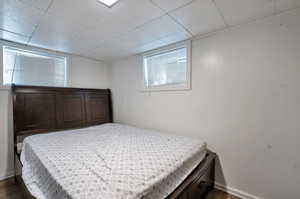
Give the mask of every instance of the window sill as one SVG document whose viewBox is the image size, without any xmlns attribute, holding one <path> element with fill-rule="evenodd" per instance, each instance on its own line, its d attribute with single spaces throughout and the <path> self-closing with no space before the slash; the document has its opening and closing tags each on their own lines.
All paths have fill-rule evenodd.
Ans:
<svg viewBox="0 0 300 199">
<path fill-rule="evenodd" d="M 10 91 L 11 90 L 11 86 L 9 85 L 0 85 L 0 91 Z"/>
<path fill-rule="evenodd" d="M 192 91 L 191 86 L 187 86 L 189 85 L 185 86 L 161 86 L 155 87 L 145 88 L 145 87 L 141 89 L 141 92 L 159 92 L 176 91 Z"/>
</svg>

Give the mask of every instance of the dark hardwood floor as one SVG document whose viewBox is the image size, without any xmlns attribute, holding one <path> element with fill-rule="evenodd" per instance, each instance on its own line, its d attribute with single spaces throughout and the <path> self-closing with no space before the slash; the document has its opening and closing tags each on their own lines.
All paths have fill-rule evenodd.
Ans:
<svg viewBox="0 0 300 199">
<path fill-rule="evenodd" d="M 22 189 L 19 185 L 15 183 L 14 178 L 10 178 L 10 179 L 2 181 L 0 181 L 0 199 L 27 199 L 25 193 L 23 193 Z M 208 195 L 206 199 L 240 199 L 238 198 L 230 195 L 218 190 L 212 190 Z"/>
<path fill-rule="evenodd" d="M 15 183 L 14 178 L 10 178 L 10 179 L 2 181 L 0 181 L 0 199 L 26 199 L 26 197 L 22 190 L 19 186 L 19 185 Z"/>
<path fill-rule="evenodd" d="M 206 198 L 207 199 L 241 199 L 235 196 L 233 196 L 222 191 L 218 190 L 214 189 L 216 190 L 211 191 Z"/>
</svg>

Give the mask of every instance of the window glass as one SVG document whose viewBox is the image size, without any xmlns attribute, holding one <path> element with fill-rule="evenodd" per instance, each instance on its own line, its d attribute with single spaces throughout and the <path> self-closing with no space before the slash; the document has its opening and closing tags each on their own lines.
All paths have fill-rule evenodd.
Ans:
<svg viewBox="0 0 300 199">
<path fill-rule="evenodd" d="M 187 48 L 181 48 L 170 51 L 154 55 L 145 57 L 144 61 L 145 73 L 145 79 L 144 77 L 146 87 L 152 87 L 165 85 L 176 84 L 181 84 L 187 81 Z"/>
<path fill-rule="evenodd" d="M 66 57 L 42 53 L 39 52 L 27 51 L 15 48 L 5 46 L 3 49 L 3 84 L 12 84 L 25 85 L 48 86 L 66 86 L 66 74 L 67 68 L 66 61 Z"/>
</svg>

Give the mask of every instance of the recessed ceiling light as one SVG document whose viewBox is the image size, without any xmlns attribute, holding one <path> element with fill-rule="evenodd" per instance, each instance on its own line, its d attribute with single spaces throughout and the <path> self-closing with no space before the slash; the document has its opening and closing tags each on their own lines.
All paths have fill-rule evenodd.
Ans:
<svg viewBox="0 0 300 199">
<path fill-rule="evenodd" d="M 119 1 L 121 0 L 98 0 L 98 1 L 108 7 L 111 7 Z"/>
</svg>

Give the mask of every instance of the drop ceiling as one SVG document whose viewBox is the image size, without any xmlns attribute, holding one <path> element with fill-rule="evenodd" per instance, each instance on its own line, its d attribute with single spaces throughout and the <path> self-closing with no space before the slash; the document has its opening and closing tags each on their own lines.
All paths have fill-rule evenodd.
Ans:
<svg viewBox="0 0 300 199">
<path fill-rule="evenodd" d="M 0 0 L 0 38 L 21 43 L 43 48 L 80 55 L 100 60 L 110 61 L 116 59 L 147 51 L 153 49 L 190 38 L 195 36 L 205 34 L 275 14 L 287 10 L 300 6 L 300 0 L 121 0 L 110 9 L 96 0 Z"/>
</svg>

